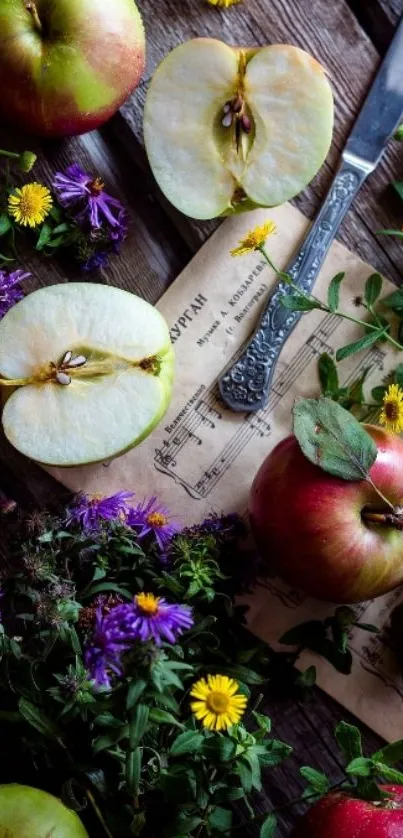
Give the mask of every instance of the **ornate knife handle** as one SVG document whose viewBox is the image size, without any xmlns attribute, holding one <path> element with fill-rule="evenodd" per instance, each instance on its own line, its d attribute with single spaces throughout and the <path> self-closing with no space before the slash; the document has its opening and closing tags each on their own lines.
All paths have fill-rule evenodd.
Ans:
<svg viewBox="0 0 403 838">
<path fill-rule="evenodd" d="M 290 291 L 285 282 L 280 281 L 269 300 L 256 331 L 243 354 L 230 369 L 225 372 L 219 383 L 220 394 L 226 403 L 233 411 L 254 412 L 264 407 L 268 398 L 276 362 L 285 343 L 301 316 L 301 312 L 288 310 L 281 304 L 281 298 Z M 295 257 L 288 267 L 287 272 L 303 292 L 310 293 L 330 246 L 345 215 L 355 196 L 369 172 L 367 167 L 364 172 L 349 156 L 345 155 L 321 209 Z"/>
</svg>

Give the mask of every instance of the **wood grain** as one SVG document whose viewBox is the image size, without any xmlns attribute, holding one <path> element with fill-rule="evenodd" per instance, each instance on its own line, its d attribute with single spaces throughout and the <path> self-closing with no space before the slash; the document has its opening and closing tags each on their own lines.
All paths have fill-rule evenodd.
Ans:
<svg viewBox="0 0 403 838">
<path fill-rule="evenodd" d="M 139 148 L 142 144 L 142 113 L 149 80 L 156 66 L 169 50 L 184 40 L 197 36 L 217 37 L 229 43 L 262 45 L 275 42 L 290 42 L 311 52 L 327 69 L 334 89 L 336 114 L 334 140 L 327 162 L 310 186 L 293 202 L 308 216 L 313 218 L 328 187 L 346 139 L 379 63 L 379 54 L 344 0 L 329 3 L 325 0 L 299 0 L 298 4 L 283 0 L 272 0 L 269 9 L 263 0 L 248 0 L 227 10 L 212 8 L 203 0 L 182 0 L 180 8 L 171 0 L 160 0 L 158 18 L 146 0 L 140 0 L 148 37 L 148 57 L 145 77 L 140 87 L 122 110 L 122 115 L 137 141 L 135 155 L 140 156 Z M 391 146 L 377 172 L 367 183 L 340 230 L 339 239 L 391 279 L 400 282 L 400 245 L 398 241 L 377 238 L 374 231 L 399 224 L 402 213 L 392 198 L 389 186 L 390 180 L 402 176 L 401 149 Z M 185 220 L 182 216 L 179 223 L 182 234 L 187 223 L 199 242 L 203 241 L 218 222 L 203 223 Z M 178 213 L 170 211 L 173 222 L 178 223 Z M 169 27 L 164 38 L 165 23 L 168 19 Z"/>
</svg>

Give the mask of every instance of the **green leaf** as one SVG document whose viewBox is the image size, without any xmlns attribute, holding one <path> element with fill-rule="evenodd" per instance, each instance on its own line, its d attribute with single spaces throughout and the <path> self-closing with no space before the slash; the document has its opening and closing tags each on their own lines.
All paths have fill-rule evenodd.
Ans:
<svg viewBox="0 0 403 838">
<path fill-rule="evenodd" d="M 380 776 L 389 782 L 402 785 L 403 781 L 403 772 L 397 770 L 391 767 L 380 762 L 375 762 L 375 770 L 376 774 Z"/>
<path fill-rule="evenodd" d="M 372 758 L 375 762 L 379 762 L 388 765 L 392 765 L 403 760 L 403 740 L 398 740 L 398 741 L 388 744 L 373 754 Z"/>
<path fill-rule="evenodd" d="M 371 391 L 371 396 L 376 403 L 380 405 L 383 401 L 383 399 L 387 389 L 385 386 L 376 386 L 378 387 L 374 387 Z"/>
<path fill-rule="evenodd" d="M 365 284 L 364 297 L 365 301 L 368 306 L 373 306 L 379 297 L 382 290 L 382 283 L 383 281 L 381 275 L 378 273 L 374 273 L 369 276 Z"/>
<path fill-rule="evenodd" d="M 133 597 L 129 590 L 115 583 L 109 582 L 103 582 L 96 585 L 94 585 L 84 593 L 86 594 L 81 598 L 86 599 L 90 598 L 99 593 L 106 592 L 114 592 L 131 601 Z"/>
<path fill-rule="evenodd" d="M 382 299 L 382 304 L 388 308 L 394 311 L 400 316 L 402 315 L 403 311 L 403 287 L 399 287 L 398 289 Z M 403 238 L 403 232 L 402 235 Z"/>
<path fill-rule="evenodd" d="M 271 730 L 271 721 L 270 717 L 266 716 L 255 711 L 253 711 L 252 715 L 257 723 L 259 728 L 268 734 Z"/>
<path fill-rule="evenodd" d="M 247 667 L 239 664 L 230 665 L 222 664 L 217 665 L 209 665 L 208 671 L 211 673 L 218 672 L 221 674 L 225 674 L 239 681 L 252 685 L 259 685 L 265 682 L 266 679 Z"/>
<path fill-rule="evenodd" d="M 6 213 L 2 213 L 1 215 L 0 213 L 0 236 L 4 235 L 10 230 L 11 226 L 11 222 L 7 214 Z"/>
<path fill-rule="evenodd" d="M 398 237 L 403 239 L 403 233 L 401 230 L 393 229 L 386 229 L 382 230 L 376 231 L 377 235 L 389 235 Z"/>
<path fill-rule="evenodd" d="M 40 232 L 35 248 L 37 251 L 41 251 L 46 245 L 50 241 L 52 234 L 52 229 L 50 225 L 46 222 L 44 222 L 40 230 Z"/>
<path fill-rule="evenodd" d="M 139 792 L 139 787 L 141 771 L 142 751 L 139 747 L 134 750 L 129 750 L 126 755 L 126 768 L 125 773 L 127 790 L 130 795 L 137 797 Z"/>
<path fill-rule="evenodd" d="M 403 182 L 397 181 L 392 181 L 392 184 L 391 184 L 401 199 L 403 200 Z"/>
<path fill-rule="evenodd" d="M 329 285 L 328 294 L 328 306 L 332 313 L 338 309 L 339 301 L 340 285 L 345 276 L 345 272 L 340 272 L 334 276 Z"/>
<path fill-rule="evenodd" d="M 20 698 L 18 705 L 18 708 L 21 715 L 28 723 L 43 735 L 52 739 L 60 739 L 62 735 L 61 731 L 55 723 L 38 707 L 25 698 Z"/>
<path fill-rule="evenodd" d="M 94 754 L 98 753 L 114 746 L 123 739 L 128 737 L 129 733 L 129 725 L 125 725 L 120 728 L 112 730 L 108 733 L 96 738 L 92 744 Z"/>
<path fill-rule="evenodd" d="M 377 455 L 377 448 L 375 442 L 353 415 L 331 399 L 322 397 L 318 399 L 301 399 L 294 407 L 294 433 L 305 456 L 313 463 L 331 474 L 346 480 L 360 480 L 367 477 Z"/>
<path fill-rule="evenodd" d="M 138 745 L 147 728 L 149 719 L 150 711 L 147 705 L 140 703 L 135 706 L 130 715 L 129 728 L 130 748 L 134 750 Z"/>
<path fill-rule="evenodd" d="M 365 623 L 359 622 L 355 622 L 354 625 L 362 630 L 372 633 L 377 634 L 380 632 L 380 628 L 372 624 Z"/>
<path fill-rule="evenodd" d="M 171 745 L 170 751 L 171 755 L 177 756 L 198 751 L 203 744 L 204 738 L 202 734 L 196 731 L 189 730 L 179 734 Z"/>
<path fill-rule="evenodd" d="M 320 303 L 308 298 L 301 294 L 295 293 L 291 294 L 285 294 L 281 299 L 281 304 L 289 310 L 294 311 L 310 311 L 316 309 L 321 309 Z"/>
<path fill-rule="evenodd" d="M 396 368 L 394 372 L 394 377 L 395 383 L 399 384 L 398 385 L 403 387 L 403 364 L 399 364 Z"/>
<path fill-rule="evenodd" d="M 385 333 L 385 328 L 381 328 L 379 329 L 373 330 L 357 340 L 338 349 L 336 353 L 336 359 L 338 362 L 343 360 L 352 355 L 369 348 L 377 342 Z"/>
<path fill-rule="evenodd" d="M 208 818 L 208 822 L 210 826 L 218 832 L 226 832 L 231 829 L 232 821 L 232 811 L 219 806 L 215 806 Z"/>
<path fill-rule="evenodd" d="M 323 353 L 320 357 L 318 363 L 318 370 L 321 387 L 323 394 L 335 395 L 339 388 L 339 381 L 337 367 L 331 356 L 327 353 Z"/>
<path fill-rule="evenodd" d="M 298 685 L 305 687 L 311 687 L 316 684 L 317 672 L 315 665 L 310 665 L 305 671 L 300 673 L 297 680 Z"/>
<path fill-rule="evenodd" d="M 317 638 L 321 637 L 325 638 L 326 634 L 325 628 L 323 622 L 318 620 L 310 620 L 292 627 L 283 634 L 279 640 L 279 642 L 285 645 L 293 645 L 309 647 L 314 643 Z"/>
<path fill-rule="evenodd" d="M 128 688 L 126 700 L 126 709 L 131 710 L 137 702 L 139 698 L 144 691 L 147 685 L 146 680 L 138 678 L 140 679 L 132 680 Z"/>
<path fill-rule="evenodd" d="M 149 712 L 149 720 L 155 723 L 160 724 L 171 724 L 181 728 L 185 727 L 172 715 L 172 714 L 164 710 L 157 708 L 151 708 Z"/>
<path fill-rule="evenodd" d="M 300 767 L 300 773 L 309 784 L 312 790 L 320 794 L 325 794 L 329 789 L 330 784 L 328 779 L 324 773 L 320 772 L 309 766 L 304 766 Z"/>
<path fill-rule="evenodd" d="M 292 747 L 289 745 L 278 740 L 269 740 L 266 753 L 259 755 L 259 762 L 262 767 L 273 767 L 278 765 L 292 753 Z"/>
<path fill-rule="evenodd" d="M 260 829 L 259 838 L 271 838 L 275 835 L 276 827 L 277 823 L 275 814 L 270 813 L 265 819 L 262 824 Z"/>
<path fill-rule="evenodd" d="M 252 776 L 252 772 L 249 766 L 242 761 L 238 761 L 236 765 L 236 772 L 238 775 L 243 789 L 248 795 L 252 790 L 253 785 Z"/>
<path fill-rule="evenodd" d="M 372 758 L 361 757 L 357 757 L 350 762 L 349 762 L 345 769 L 347 774 L 351 774 L 352 776 L 363 777 L 372 777 L 375 772 L 375 764 Z"/>
<path fill-rule="evenodd" d="M 362 747 L 361 734 L 358 728 L 343 721 L 342 721 L 335 727 L 335 738 L 347 762 L 349 763 L 354 759 L 362 756 Z"/>
</svg>

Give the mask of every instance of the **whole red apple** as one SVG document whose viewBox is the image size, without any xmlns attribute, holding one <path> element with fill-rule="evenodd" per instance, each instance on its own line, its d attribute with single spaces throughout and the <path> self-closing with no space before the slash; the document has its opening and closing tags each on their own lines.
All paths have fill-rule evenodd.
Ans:
<svg viewBox="0 0 403 838">
<path fill-rule="evenodd" d="M 140 14 L 133 0 L 7 0 L 0 3 L 0 74 L 2 81 L 0 104 L 0 116 L 31 132 L 45 136 L 62 136 L 78 134 L 94 129 L 111 117 L 138 83 L 144 68 L 145 54 L 144 32 Z"/>
<path fill-rule="evenodd" d="M 315 804 L 300 821 L 292 834 L 291 838 L 403 838 L 403 786 L 395 786 L 391 785 L 382 787 L 394 796 L 383 803 L 374 803 L 350 797 L 346 794 L 339 792 L 328 794 Z"/>
<path fill-rule="evenodd" d="M 385 593 L 403 582 L 403 532 L 391 526 L 370 524 L 365 518 L 365 511 L 375 510 L 388 511 L 386 506 L 368 480 L 348 481 L 335 477 L 314 465 L 304 456 L 295 437 L 290 436 L 278 444 L 263 463 L 253 482 L 250 498 L 250 512 L 252 527 L 263 556 L 276 572 L 292 585 L 303 588 L 309 595 L 339 603 L 363 601 Z M 377 457 L 370 471 L 371 480 L 393 505 L 403 506 L 403 440 L 378 427 L 366 425 L 366 429 L 377 444 Z"/>
</svg>

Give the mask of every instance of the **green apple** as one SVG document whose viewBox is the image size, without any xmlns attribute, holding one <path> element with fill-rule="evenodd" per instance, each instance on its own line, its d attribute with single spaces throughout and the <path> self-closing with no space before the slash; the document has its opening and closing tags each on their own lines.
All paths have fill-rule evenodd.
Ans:
<svg viewBox="0 0 403 838">
<path fill-rule="evenodd" d="M 158 311 L 144 300 L 128 292 L 100 284 L 71 283 L 51 286 L 35 291 L 10 309 L 0 323 L 0 383 L 9 395 L 4 406 L 2 420 L 6 437 L 21 452 L 39 463 L 58 466 L 73 466 L 111 459 L 139 443 L 156 427 L 168 407 L 173 382 L 173 351 L 166 322 Z"/>
<path fill-rule="evenodd" d="M 161 189 L 174 206 L 192 218 L 207 219 L 258 206 L 276 206 L 293 197 L 307 185 L 323 163 L 331 143 L 333 123 L 333 95 L 324 70 L 317 61 L 301 49 L 287 45 L 275 45 L 257 49 L 234 48 L 214 39 L 197 38 L 178 46 L 159 65 L 150 84 L 145 105 L 144 126 L 145 145 L 152 170 Z"/>
<path fill-rule="evenodd" d="M 134 0 L 0 0 L 0 76 L 3 80 L 0 101 L 0 113 L 2 117 L 34 133 L 49 136 L 61 136 L 81 133 L 94 129 L 111 117 L 139 82 L 145 64 L 145 40 L 142 20 Z"/>
<path fill-rule="evenodd" d="M 77 815 L 63 804 L 59 799 L 41 790 L 26 786 L 15 784 L 0 785 L 0 838 L 88 838 L 88 834 Z"/>
</svg>

